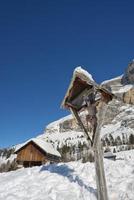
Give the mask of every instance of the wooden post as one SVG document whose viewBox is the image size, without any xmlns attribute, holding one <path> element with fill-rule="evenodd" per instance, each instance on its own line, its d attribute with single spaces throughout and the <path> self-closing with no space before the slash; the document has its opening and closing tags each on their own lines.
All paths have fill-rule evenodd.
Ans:
<svg viewBox="0 0 134 200">
<path fill-rule="evenodd" d="M 101 146 L 100 133 L 103 121 L 103 117 L 104 118 L 107 106 L 105 102 L 101 101 L 100 100 L 99 107 L 99 108 L 97 116 L 97 126 L 96 131 L 94 137 L 94 141 L 93 146 L 95 162 L 96 177 L 97 191 L 98 200 L 108 200 L 108 196 L 106 182 L 104 169 L 103 156 L 102 148 Z"/>
<path fill-rule="evenodd" d="M 73 113 L 79 124 L 83 129 L 86 137 L 88 141 L 90 141 L 93 146 L 94 154 L 95 163 L 96 177 L 97 192 L 98 200 L 108 200 L 108 196 L 106 182 L 104 168 L 103 158 L 103 154 L 101 146 L 100 133 L 104 117 L 106 112 L 107 106 L 106 102 L 102 101 L 100 101 L 98 111 L 96 114 L 97 120 L 97 126 L 95 129 L 94 137 L 94 141 L 92 141 L 88 133 L 88 132 L 84 126 L 77 112 L 74 108 L 70 108 L 70 109 Z"/>
<path fill-rule="evenodd" d="M 94 151 L 95 166 L 96 174 L 96 178 L 97 192 L 98 200 L 108 200 L 108 196 L 106 182 L 104 168 L 103 158 L 103 154 L 101 146 L 100 133 L 103 121 L 103 119 L 105 115 L 107 107 L 107 103 L 104 101 L 102 100 L 99 102 L 98 111 L 99 112 L 95 113 L 97 118 L 97 127 L 95 127 L 94 139 L 94 141 L 92 141 L 88 133 L 88 132 L 82 122 L 76 110 L 75 109 L 70 107 L 71 112 L 73 113 L 80 126 L 81 126 L 84 131 L 86 137 L 88 141 L 90 141 Z"/>
</svg>

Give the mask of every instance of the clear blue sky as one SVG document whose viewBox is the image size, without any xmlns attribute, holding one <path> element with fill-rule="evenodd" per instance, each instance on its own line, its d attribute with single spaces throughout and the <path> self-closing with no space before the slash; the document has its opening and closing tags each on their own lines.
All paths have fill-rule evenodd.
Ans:
<svg viewBox="0 0 134 200">
<path fill-rule="evenodd" d="M 93 75 L 94 79 L 98 82 L 117 76 L 123 73 L 128 63 L 134 56 L 134 1 L 127 0 L 97 0 L 35 0 L 27 0 L 17 1 L 6 0 L 0 2 L 0 147 L 5 147 L 14 144 L 22 142 L 41 133 L 47 124 L 68 114 L 60 109 L 60 105 L 71 78 L 73 69 L 77 66 L 81 65 Z"/>
</svg>

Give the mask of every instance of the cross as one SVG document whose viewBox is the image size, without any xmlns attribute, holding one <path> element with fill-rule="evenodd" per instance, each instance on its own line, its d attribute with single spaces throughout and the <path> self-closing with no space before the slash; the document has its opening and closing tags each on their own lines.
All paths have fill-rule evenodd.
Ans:
<svg viewBox="0 0 134 200">
<path fill-rule="evenodd" d="M 110 91 L 105 88 L 104 88 L 97 84 L 91 79 L 90 78 L 84 70 L 80 68 L 76 68 L 76 69 L 73 74 L 73 77 L 64 99 L 62 103 L 62 107 L 70 110 L 83 130 L 86 137 L 89 143 L 89 147 L 93 149 L 94 153 L 95 162 L 96 176 L 97 190 L 97 194 L 98 200 L 108 200 L 108 196 L 105 176 L 103 160 L 103 154 L 101 146 L 100 136 L 100 132 L 103 121 L 106 111 L 108 102 L 112 100 L 114 96 Z M 86 110 L 87 112 L 86 116 L 87 128 L 85 125 L 82 121 L 80 115 L 81 111 L 82 112 Z M 89 123 L 90 125 L 90 131 L 92 130 L 92 135 L 91 137 L 91 132 L 89 132 L 88 127 Z"/>
</svg>

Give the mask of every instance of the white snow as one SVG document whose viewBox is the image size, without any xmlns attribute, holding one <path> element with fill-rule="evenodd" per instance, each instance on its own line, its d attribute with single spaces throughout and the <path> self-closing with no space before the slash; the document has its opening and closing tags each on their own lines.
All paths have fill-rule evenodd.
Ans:
<svg viewBox="0 0 134 200">
<path fill-rule="evenodd" d="M 75 79 L 78 77 L 83 80 L 85 81 L 90 85 L 97 85 L 95 81 L 93 79 L 91 74 L 90 74 L 80 66 L 78 67 L 76 67 L 73 73 L 73 76 L 68 89 L 62 102 L 61 107 L 64 108 L 65 108 L 66 97 L 67 98 L 69 94 L 69 93 L 73 86 Z"/>
<path fill-rule="evenodd" d="M 114 134 L 119 132 L 116 131 L 120 128 L 121 124 L 122 123 L 118 122 L 115 124 L 110 124 L 106 125 L 101 128 L 101 137 L 105 136 L 105 135 L 114 133 Z M 117 136 L 117 135 L 116 134 L 116 136 Z"/>
<path fill-rule="evenodd" d="M 73 118 L 72 114 L 62 118 L 56 121 L 49 124 L 46 128 L 43 134 L 38 136 L 38 138 L 43 139 L 43 140 L 53 144 L 54 147 L 57 148 L 62 148 L 64 145 L 71 146 L 75 145 L 77 148 L 78 144 L 80 144 L 87 143 L 87 139 L 86 141 L 83 131 L 81 131 L 71 130 L 71 129 L 67 131 L 67 130 L 63 132 L 60 131 L 60 124 L 61 124 L 69 120 L 72 120 Z"/>
<path fill-rule="evenodd" d="M 102 138 L 110 134 L 114 137 L 114 139 L 118 137 L 119 136 L 123 137 L 122 136 L 122 134 L 127 135 L 128 138 L 129 136 L 129 135 L 133 134 L 134 136 L 134 130 L 132 128 L 121 126 L 121 122 L 117 122 L 116 124 L 111 124 L 103 126 L 101 130 L 101 136 Z"/>
<path fill-rule="evenodd" d="M 60 124 L 61 124 L 69 120 L 73 119 L 73 115 L 69 115 L 65 117 L 52 123 L 47 126 L 45 132 L 37 138 L 41 138 L 46 141 L 51 142 L 54 146 L 56 148 L 61 148 L 65 145 L 70 146 L 74 146 L 74 144 L 77 148 L 78 144 L 88 143 L 87 142 L 87 140 L 85 138 L 83 131 L 72 130 L 71 128 L 64 131 L 64 132 L 60 130 Z M 114 117 L 110 124 L 104 125 L 101 130 L 101 136 L 102 138 L 110 134 L 112 134 L 114 138 L 114 140 L 118 136 L 122 137 L 122 133 L 123 134 L 128 137 L 129 137 L 130 133 L 134 135 L 134 129 L 128 126 L 130 122 L 132 125 L 132 121 L 134 121 L 134 106 L 127 104 L 122 104 L 119 109 L 119 113 Z M 127 122 L 127 126 L 123 126 L 121 122 L 125 121 Z M 81 115 L 85 116 L 83 115 L 87 112 L 85 111 L 81 112 Z"/>
<path fill-rule="evenodd" d="M 47 142 L 42 139 L 38 138 L 35 138 L 31 139 L 24 143 L 18 146 L 17 147 L 15 151 L 17 151 L 31 141 L 32 141 L 36 144 L 43 150 L 48 153 L 52 155 L 57 155 L 55 156 L 61 157 L 60 153 L 52 146 L 52 144 Z"/>
<path fill-rule="evenodd" d="M 87 141 L 84 136 L 84 133 L 82 132 L 71 131 L 68 131 L 64 132 L 60 132 L 62 133 L 56 132 L 52 134 L 47 133 L 44 135 L 41 135 L 42 136 L 39 136 L 43 138 L 43 136 L 44 136 L 44 141 L 45 140 L 49 142 L 51 141 L 55 147 L 55 148 L 59 147 L 60 148 L 64 146 L 64 145 L 71 146 L 75 145 L 77 148 L 78 144 L 88 143 L 87 142 Z"/>
<path fill-rule="evenodd" d="M 119 94 L 124 93 L 128 91 L 134 87 L 134 85 L 132 84 L 123 85 L 121 82 L 121 79 L 123 75 L 116 77 L 112 79 L 107 80 L 101 83 L 101 85 L 108 85 L 106 84 L 110 85 L 110 87 L 112 91 L 113 94 Z"/>
<path fill-rule="evenodd" d="M 56 132 L 55 131 L 59 132 L 59 124 L 63 123 L 64 121 L 73 119 L 73 117 L 72 114 L 68 115 L 60 119 L 50 123 L 51 124 L 48 124 L 45 131 L 49 130 L 49 133 L 51 128 L 52 132 Z"/>
<path fill-rule="evenodd" d="M 0 156 L 0 165 L 4 163 L 7 163 L 8 161 L 12 162 L 16 157 L 16 155 L 15 154 L 11 154 L 11 155 L 8 159 L 4 156 Z"/>
<path fill-rule="evenodd" d="M 104 137 L 110 134 L 115 138 L 117 138 L 117 136 L 121 136 L 122 138 L 122 134 L 126 135 L 128 138 L 130 134 L 133 134 L 134 136 L 134 129 L 129 126 L 129 123 L 132 124 L 134 120 L 134 106 L 132 105 L 126 104 L 122 104 L 122 107 L 121 105 L 118 111 L 120 112 L 112 119 L 114 120 L 110 121 L 112 122 L 106 125 L 103 125 L 101 129 L 101 137 Z M 126 122 L 126 125 L 123 125 L 123 122 Z"/>
<path fill-rule="evenodd" d="M 131 84 L 123 86 L 118 90 L 118 93 L 124 93 L 128 91 L 133 88 L 133 85 Z"/>
<path fill-rule="evenodd" d="M 113 153 L 109 151 L 110 152 L 104 152 L 104 158 L 114 157 L 113 156 L 115 155 Z"/>
<path fill-rule="evenodd" d="M 76 67 L 74 71 L 74 74 L 78 74 L 76 73 L 82 74 L 87 77 L 90 81 L 94 82 L 94 80 L 91 74 L 89 73 L 80 66 L 78 67 Z"/>
<path fill-rule="evenodd" d="M 100 84 L 102 85 L 106 84 L 120 80 L 123 76 L 124 75 L 120 75 L 120 76 L 107 80 L 104 81 Z"/>
<path fill-rule="evenodd" d="M 6 157 L 0 156 L 0 166 L 1 164 L 6 162 Z"/>
<path fill-rule="evenodd" d="M 70 200 L 97 200 L 96 194 L 95 171 L 94 167 L 94 163 L 87 163 L 83 164 L 80 162 L 71 162 L 69 163 L 63 163 L 38 167 L 29 168 L 25 169 L 20 169 L 16 171 L 5 173 L 0 174 L 0 200 Z M 104 159 L 105 168 L 107 183 L 108 188 L 109 200 L 134 200 L 134 150 L 130 150 L 132 151 L 121 152 L 117 154 L 117 160 L 115 161 Z"/>
</svg>

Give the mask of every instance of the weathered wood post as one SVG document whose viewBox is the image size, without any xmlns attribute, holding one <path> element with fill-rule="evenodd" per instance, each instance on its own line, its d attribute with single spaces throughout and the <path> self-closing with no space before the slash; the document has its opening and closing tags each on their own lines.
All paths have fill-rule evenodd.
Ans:
<svg viewBox="0 0 134 200">
<path fill-rule="evenodd" d="M 98 200 L 108 200 L 108 196 L 106 182 L 104 168 L 103 158 L 103 154 L 100 137 L 100 133 L 103 121 L 103 119 L 105 115 L 107 107 L 107 103 L 112 100 L 112 94 L 109 94 L 108 91 L 105 91 L 98 88 L 97 90 L 100 94 L 100 99 L 99 97 L 98 106 L 95 99 L 95 95 L 90 95 L 93 97 L 88 96 L 86 104 L 87 104 L 87 108 L 88 112 L 87 119 L 91 125 L 92 127 L 93 134 L 92 139 L 92 146 L 94 153 L 95 165 L 96 175 L 97 193 Z M 94 91 L 92 92 L 96 93 L 98 92 Z M 94 90 L 96 90 L 95 88 Z"/>
<path fill-rule="evenodd" d="M 106 182 L 105 175 L 103 159 L 103 154 L 101 145 L 100 134 L 101 129 L 104 116 L 105 116 L 106 107 L 107 107 L 105 103 L 104 102 L 100 102 L 101 106 L 98 111 L 97 118 L 97 126 L 94 138 L 93 148 L 94 152 L 95 165 L 96 175 L 97 192 L 98 200 L 108 200 L 108 195 Z"/>
</svg>

